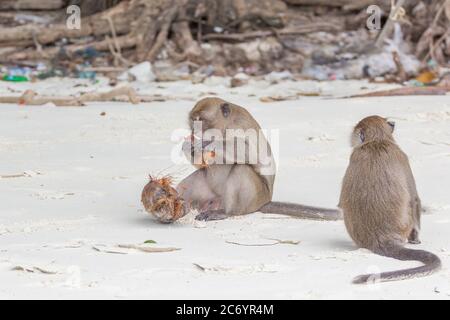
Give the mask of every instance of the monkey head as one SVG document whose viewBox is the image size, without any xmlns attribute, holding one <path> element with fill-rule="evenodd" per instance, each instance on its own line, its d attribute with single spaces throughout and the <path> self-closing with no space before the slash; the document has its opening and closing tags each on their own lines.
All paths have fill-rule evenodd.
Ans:
<svg viewBox="0 0 450 320">
<path fill-rule="evenodd" d="M 204 132 L 210 129 L 217 129 L 223 131 L 227 129 L 227 124 L 230 122 L 235 106 L 219 98 L 204 98 L 197 103 L 191 111 L 189 115 L 189 125 L 192 131 L 196 122 L 201 122 L 201 127 L 203 132 Z"/>
<path fill-rule="evenodd" d="M 385 118 L 378 116 L 370 116 L 361 120 L 355 127 L 352 133 L 351 138 L 351 144 L 353 148 L 357 146 L 368 142 L 375 141 L 387 140 L 394 141 L 393 135 L 392 135 L 395 128 L 395 122 L 389 121 Z"/>
</svg>

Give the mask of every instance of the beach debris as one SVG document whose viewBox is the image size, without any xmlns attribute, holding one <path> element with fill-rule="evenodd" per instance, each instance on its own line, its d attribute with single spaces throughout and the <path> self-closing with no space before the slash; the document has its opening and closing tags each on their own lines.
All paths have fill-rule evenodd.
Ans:
<svg viewBox="0 0 450 320">
<path fill-rule="evenodd" d="M 178 195 L 178 193 L 172 185 L 172 178 L 169 176 L 165 176 L 161 178 L 155 178 L 150 175 L 150 180 L 144 188 L 142 192 L 141 199 L 146 211 L 156 218 L 159 222 L 166 223 L 172 223 L 185 215 L 187 210 L 183 200 Z"/>
<path fill-rule="evenodd" d="M 129 252 L 131 251 L 124 249 L 120 248 L 116 246 L 109 246 L 103 245 L 99 244 L 101 245 L 96 245 L 92 246 L 92 249 L 99 252 L 113 254 L 123 254 L 123 255 L 131 253 Z"/>
<path fill-rule="evenodd" d="M 250 78 L 247 74 L 243 73 L 237 73 L 230 81 L 230 86 L 231 88 L 240 87 L 248 84 Z"/>
<path fill-rule="evenodd" d="M 400 96 L 423 95 L 446 95 L 450 91 L 450 87 L 444 86 L 434 86 L 430 87 L 404 87 L 393 89 L 387 90 L 383 90 L 361 94 L 354 95 L 343 98 L 352 98 L 373 97 L 396 96 Z"/>
<path fill-rule="evenodd" d="M 280 82 L 284 80 L 291 80 L 294 78 L 292 73 L 291 72 L 286 70 L 287 71 L 278 72 L 274 71 L 264 76 L 264 79 L 269 82 L 273 84 L 279 83 Z"/>
<path fill-rule="evenodd" d="M 4 75 L 2 78 L 3 81 L 16 82 L 24 82 L 29 81 L 27 77 L 18 75 Z"/>
<path fill-rule="evenodd" d="M 118 247 L 124 249 L 131 249 L 148 253 L 152 253 L 171 252 L 181 250 L 180 248 L 170 247 L 157 247 L 145 245 L 124 244 L 123 244 L 119 244 Z"/>
<path fill-rule="evenodd" d="M 85 106 L 85 103 L 90 102 L 101 102 L 114 101 L 121 96 L 125 96 L 130 103 L 137 104 L 141 101 L 135 90 L 133 88 L 126 86 L 122 86 L 106 92 L 91 92 L 82 94 L 80 97 L 66 96 L 39 96 L 34 90 L 27 90 L 20 96 L 9 97 L 5 96 L 0 97 L 0 103 L 7 103 L 23 105 L 32 105 L 41 106 L 49 104 L 53 104 L 60 107 L 66 106 L 69 107 L 78 107 Z"/>
<path fill-rule="evenodd" d="M 156 253 L 171 252 L 181 250 L 180 248 L 170 247 L 156 247 L 148 245 L 122 244 L 115 245 L 113 246 L 109 246 L 100 244 L 98 245 L 94 245 L 92 248 L 96 251 L 104 253 L 117 254 L 121 254 L 123 255 L 133 253 L 137 251 L 147 253 Z"/>
<path fill-rule="evenodd" d="M 437 77 L 437 73 L 431 70 L 426 70 L 422 72 L 414 79 L 417 81 L 423 84 L 428 84 L 433 82 Z"/>
<path fill-rule="evenodd" d="M 262 238 L 271 242 L 255 243 L 248 243 L 240 241 L 231 241 L 227 240 L 226 243 L 236 245 L 242 246 L 257 247 L 268 246 L 272 246 L 280 244 L 285 244 L 296 245 L 300 244 L 300 241 L 294 240 L 283 240 L 272 238 Z"/>
<path fill-rule="evenodd" d="M 30 273 L 39 273 L 49 275 L 53 275 L 60 274 L 61 272 L 53 268 L 39 266 L 33 265 L 24 265 L 20 264 L 22 265 L 17 265 L 11 268 L 12 271 L 20 271 Z"/>
<path fill-rule="evenodd" d="M 0 179 L 9 179 L 13 178 L 30 177 L 34 177 L 41 174 L 40 172 L 32 171 L 25 171 L 25 172 L 18 174 L 4 175 L 0 175 Z"/>
<path fill-rule="evenodd" d="M 28 67 L 25 67 L 16 66 L 12 67 L 4 68 L 4 69 L 2 73 L 4 73 L 2 77 L 0 78 L 4 81 L 15 82 L 26 82 L 30 80 L 31 72 L 32 74 L 32 69 Z"/>
<path fill-rule="evenodd" d="M 156 76 L 153 71 L 153 68 L 151 63 L 147 61 L 145 61 L 134 66 L 125 72 L 120 75 L 119 75 L 118 79 L 120 80 L 127 81 L 132 80 L 130 81 L 148 82 L 152 82 L 156 80 Z"/>
<path fill-rule="evenodd" d="M 280 267 L 266 265 L 262 263 L 254 265 L 218 265 L 203 263 L 193 263 L 193 265 L 201 271 L 207 273 L 240 274 L 265 273 L 274 273 L 279 271 Z"/>
<path fill-rule="evenodd" d="M 317 92 L 313 91 L 315 92 L 298 92 L 294 94 L 288 95 L 274 95 L 262 97 L 260 99 L 261 102 L 267 103 L 285 101 L 299 100 L 301 97 L 316 97 L 321 95 L 321 92 Z"/>
</svg>

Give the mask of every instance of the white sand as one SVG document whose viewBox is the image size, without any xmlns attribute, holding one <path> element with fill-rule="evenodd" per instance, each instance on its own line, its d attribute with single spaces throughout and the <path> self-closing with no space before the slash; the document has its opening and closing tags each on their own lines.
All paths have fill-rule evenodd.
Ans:
<svg viewBox="0 0 450 320">
<path fill-rule="evenodd" d="M 271 86 L 261 82 L 237 89 L 226 88 L 220 85 L 192 85 L 187 82 L 137 85 L 143 92 L 177 96 L 180 100 L 137 105 L 118 103 L 96 103 L 84 108 L 28 107 L 0 104 L 0 176 L 27 173 L 25 177 L 0 179 L 0 298 L 267 298 L 308 299 L 355 298 L 359 299 L 424 298 L 450 299 L 450 198 L 450 96 L 371 98 L 349 100 L 326 97 L 303 97 L 295 101 L 261 103 L 258 98 L 272 94 L 320 91 L 325 95 L 339 96 L 362 91 L 359 87 L 376 88 L 387 87 L 358 82 L 315 83 L 311 82 L 288 82 Z M 195 223 L 192 218 L 172 225 L 163 225 L 155 222 L 144 212 L 140 203 L 140 193 L 149 175 L 171 166 L 170 153 L 175 145 L 169 140 L 173 130 L 185 126 L 187 113 L 200 95 L 212 92 L 247 107 L 265 129 L 280 129 L 280 159 L 274 199 L 333 207 L 337 205 L 341 182 L 351 150 L 348 143 L 351 127 L 364 116 L 375 114 L 392 117 L 397 123 L 396 136 L 401 147 L 409 155 L 422 200 L 430 213 L 423 217 L 422 244 L 416 247 L 433 251 L 442 258 L 444 266 L 441 272 L 427 278 L 370 286 L 351 285 L 351 279 L 360 273 L 392 270 L 419 265 L 414 262 L 402 262 L 378 256 L 356 248 L 349 238 L 342 222 L 313 222 L 272 215 L 254 214 L 219 222 Z M 0 95 L 18 94 L 29 87 L 46 94 L 70 93 L 90 89 L 85 87 L 73 88 L 74 81 L 53 79 L 35 84 L 15 84 L 0 82 Z M 157 247 L 176 247 L 182 250 L 165 253 L 147 253 L 125 250 L 126 255 L 95 251 L 92 246 L 114 250 L 116 244 L 138 244 L 150 239 L 157 241 Z M 264 246 L 240 246 L 226 241 L 248 244 L 274 244 L 265 238 L 296 241 L 301 243 Z M 179 164 L 166 171 L 182 178 L 193 169 Z"/>
</svg>

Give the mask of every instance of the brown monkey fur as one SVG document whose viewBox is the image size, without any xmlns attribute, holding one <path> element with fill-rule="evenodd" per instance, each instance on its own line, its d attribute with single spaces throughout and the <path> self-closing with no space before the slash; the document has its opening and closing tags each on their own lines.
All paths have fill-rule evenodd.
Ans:
<svg viewBox="0 0 450 320">
<path fill-rule="evenodd" d="M 187 209 L 195 209 L 199 211 L 198 220 L 215 220 L 224 219 L 230 216 L 247 214 L 259 211 L 265 213 L 283 214 L 301 218 L 324 220 L 337 220 L 341 218 L 341 213 L 337 210 L 318 208 L 289 203 L 277 202 L 272 202 L 273 187 L 275 176 L 275 162 L 267 140 L 263 135 L 257 137 L 265 141 L 258 140 L 258 145 L 262 143 L 267 146 L 266 159 L 260 159 L 255 163 L 249 164 L 249 142 L 245 140 L 246 161 L 239 163 L 235 157 L 227 154 L 228 150 L 216 152 L 216 149 L 207 149 L 211 141 L 200 141 L 201 157 L 201 165 L 197 165 L 198 170 L 183 180 L 177 187 L 177 191 Z M 194 164 L 194 121 L 201 121 L 203 134 L 209 129 L 215 129 L 220 131 L 224 140 L 227 139 L 226 129 L 254 129 L 258 131 L 262 128 L 246 109 L 218 98 L 205 98 L 198 102 L 189 114 L 189 126 L 193 132 L 191 139 L 187 139 L 183 148 L 187 157 Z M 224 161 L 210 164 L 205 162 L 212 158 L 217 159 L 224 159 Z"/>
<path fill-rule="evenodd" d="M 378 116 L 370 116 L 360 121 L 355 127 L 351 138 L 353 150 L 347 170 L 343 181 L 339 206 L 343 211 L 345 224 L 350 236 L 359 247 L 366 248 L 378 254 L 402 260 L 416 260 L 425 264 L 421 267 L 389 272 L 384 272 L 379 275 L 372 274 L 362 275 L 355 278 L 353 283 L 367 283 L 371 280 L 392 281 L 424 276 L 431 274 L 440 268 L 441 264 L 440 259 L 435 255 L 427 251 L 404 248 L 404 243 L 408 241 L 413 244 L 420 243 L 419 238 L 421 203 L 417 193 L 415 181 L 409 163 L 407 155 L 399 148 L 392 135 L 396 124 Z"/>
</svg>

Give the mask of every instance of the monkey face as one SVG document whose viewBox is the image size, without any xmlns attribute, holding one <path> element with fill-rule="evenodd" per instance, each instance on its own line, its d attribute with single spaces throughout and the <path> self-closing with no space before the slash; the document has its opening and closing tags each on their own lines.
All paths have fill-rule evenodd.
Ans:
<svg viewBox="0 0 450 320">
<path fill-rule="evenodd" d="M 206 98 L 199 101 L 191 111 L 189 115 L 189 126 L 193 132 L 195 126 L 201 126 L 201 131 L 204 132 L 207 130 L 214 128 L 214 129 L 225 130 L 229 121 L 232 111 L 232 105 L 224 100 L 217 98 Z"/>
<path fill-rule="evenodd" d="M 361 120 L 355 127 L 352 133 L 351 138 L 351 144 L 353 148 L 364 143 L 372 141 L 381 140 L 387 140 L 394 141 L 393 134 L 395 127 L 395 122 L 389 121 L 385 118 L 378 116 L 370 116 Z"/>
</svg>

